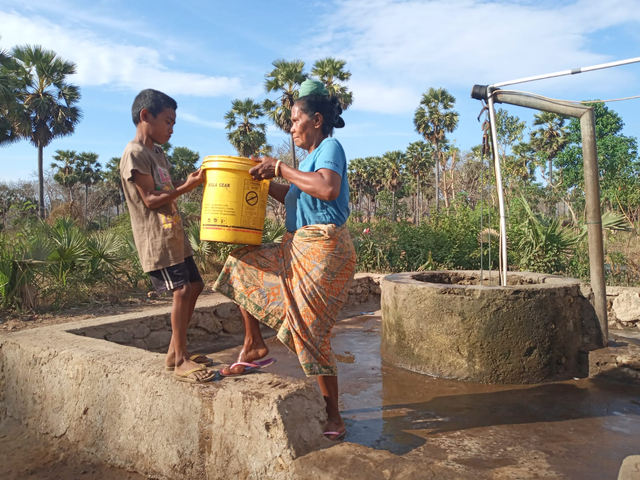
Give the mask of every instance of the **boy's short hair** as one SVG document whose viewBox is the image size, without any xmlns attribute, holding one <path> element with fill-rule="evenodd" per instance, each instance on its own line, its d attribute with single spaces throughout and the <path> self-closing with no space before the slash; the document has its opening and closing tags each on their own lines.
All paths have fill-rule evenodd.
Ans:
<svg viewBox="0 0 640 480">
<path fill-rule="evenodd" d="M 169 96 L 159 91 L 152 89 L 144 89 L 135 98 L 132 107 L 132 117 L 133 121 L 136 126 L 140 123 L 140 113 L 142 109 L 146 109 L 155 117 L 166 108 L 177 110 L 177 104 L 175 100 Z"/>
</svg>

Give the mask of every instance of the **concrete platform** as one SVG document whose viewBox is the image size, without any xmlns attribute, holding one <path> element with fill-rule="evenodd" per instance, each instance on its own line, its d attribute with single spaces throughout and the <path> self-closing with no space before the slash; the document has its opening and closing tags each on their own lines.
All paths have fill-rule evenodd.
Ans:
<svg viewBox="0 0 640 480">
<path fill-rule="evenodd" d="M 65 440 L 104 462 L 155 477 L 178 479 L 209 478 L 265 478 L 280 471 L 295 459 L 326 444 L 321 433 L 325 418 L 323 400 L 314 388 L 306 383 L 270 374 L 254 375 L 241 381 L 217 382 L 204 386 L 176 382 L 163 369 L 163 355 L 69 332 L 87 331 L 105 325 L 120 326 L 166 314 L 164 309 L 39 328 L 0 337 L 0 415 L 20 420 L 38 433 Z M 210 296 L 200 308 L 211 308 L 224 302 L 223 296 Z"/>
<path fill-rule="evenodd" d="M 323 403 L 313 379 L 306 379 L 295 357 L 273 337 L 266 340 L 278 362 L 267 371 L 199 386 L 177 383 L 162 371 L 164 355 L 88 336 L 87 332 L 111 335 L 143 322 L 166 315 L 167 309 L 65 324 L 14 333 L 0 337 L 0 416 L 15 418 L 42 435 L 63 440 L 103 462 L 158 478 L 332 479 L 531 479 L 535 478 L 592 479 L 616 478 L 624 458 L 640 453 L 640 386 L 587 378 L 543 385 L 493 386 L 433 378 L 382 363 L 380 356 L 381 310 L 378 302 L 346 309 L 335 328 L 332 343 L 339 362 L 341 407 L 349 432 L 345 442 L 337 445 L 322 439 Z M 195 339 L 198 352 L 210 354 L 218 366 L 235 361 L 243 335 L 221 332 Z M 209 315 L 225 302 L 220 296 L 207 296 L 198 308 Z"/>
</svg>

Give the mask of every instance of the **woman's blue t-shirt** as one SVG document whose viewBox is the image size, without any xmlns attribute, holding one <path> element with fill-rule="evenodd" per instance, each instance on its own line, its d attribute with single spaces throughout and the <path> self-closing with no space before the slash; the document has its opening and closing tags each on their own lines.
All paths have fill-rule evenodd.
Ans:
<svg viewBox="0 0 640 480">
<path fill-rule="evenodd" d="M 292 232 L 307 225 L 322 224 L 333 224 L 339 226 L 345 223 L 349 215 L 349 192 L 346 156 L 340 143 L 335 138 L 327 137 L 320 144 L 299 166 L 299 170 L 303 172 L 315 172 L 321 169 L 329 169 L 341 175 L 341 186 L 339 196 L 333 201 L 323 201 L 301 191 L 296 185 L 292 184 L 285 198 L 286 216 L 285 224 L 287 231 Z"/>
</svg>

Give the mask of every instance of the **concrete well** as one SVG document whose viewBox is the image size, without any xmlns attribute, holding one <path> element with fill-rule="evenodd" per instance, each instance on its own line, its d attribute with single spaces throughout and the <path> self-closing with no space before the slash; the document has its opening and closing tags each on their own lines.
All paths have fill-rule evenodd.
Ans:
<svg viewBox="0 0 640 480">
<path fill-rule="evenodd" d="M 588 375 L 588 352 L 603 345 L 595 309 L 581 291 L 580 282 L 576 279 L 532 273 L 509 273 L 507 287 L 497 286 L 497 273 L 493 273 L 490 283 L 488 271 L 481 280 L 480 271 L 436 271 L 394 274 L 383 278 L 381 302 L 383 312 L 381 354 L 384 361 L 410 370 L 440 377 L 485 383 L 512 384 L 532 384 Z"/>
</svg>

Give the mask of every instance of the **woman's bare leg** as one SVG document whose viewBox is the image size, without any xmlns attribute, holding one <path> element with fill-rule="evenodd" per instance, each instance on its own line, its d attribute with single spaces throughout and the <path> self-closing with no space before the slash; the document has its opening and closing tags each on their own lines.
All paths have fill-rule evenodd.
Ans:
<svg viewBox="0 0 640 480">
<path fill-rule="evenodd" d="M 269 353 L 269 349 L 265 343 L 260 330 L 260 324 L 257 319 L 243 308 L 239 307 L 243 320 L 245 332 L 245 337 L 242 351 L 237 362 L 252 362 L 263 358 Z M 221 375 L 237 374 L 242 373 L 246 367 L 240 365 L 233 368 L 225 368 L 221 370 Z"/>
<path fill-rule="evenodd" d="M 344 432 L 346 429 L 340 414 L 338 400 L 338 383 L 337 376 L 323 375 L 325 376 L 318 376 L 317 378 L 320 389 L 326 404 L 327 420 L 324 431 Z M 331 440 L 337 439 L 338 435 L 326 435 Z"/>
</svg>

